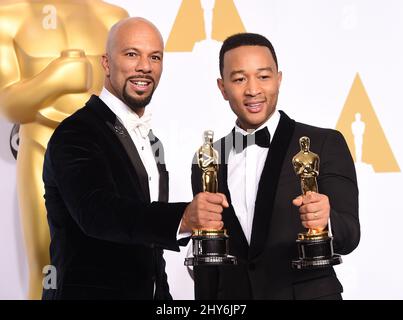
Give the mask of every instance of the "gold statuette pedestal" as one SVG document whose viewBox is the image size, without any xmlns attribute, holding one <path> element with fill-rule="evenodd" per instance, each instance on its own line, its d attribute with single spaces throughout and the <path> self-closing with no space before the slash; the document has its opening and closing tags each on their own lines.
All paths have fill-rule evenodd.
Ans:
<svg viewBox="0 0 403 320">
<path fill-rule="evenodd" d="M 234 265 L 238 263 L 234 256 L 230 256 L 228 246 L 229 237 L 225 229 L 217 230 L 207 229 L 197 229 L 192 232 L 193 257 L 185 258 L 184 266 L 202 266 L 225 265 Z M 199 166 L 202 171 L 202 177 L 203 191 L 212 192 L 216 193 L 218 190 L 218 181 L 217 177 L 218 169 L 218 153 L 213 147 L 213 131 L 209 130 L 204 132 L 204 144 L 199 148 L 198 155 L 198 162 Z"/>
<path fill-rule="evenodd" d="M 292 261 L 292 267 L 296 269 L 308 269 L 328 267 L 342 263 L 340 255 L 334 254 L 333 247 L 332 238 L 327 230 L 308 229 L 308 231 L 303 233 L 299 233 L 296 241 L 298 249 L 299 259 Z M 318 192 L 317 180 L 316 179 L 319 173 L 319 156 L 309 150 L 310 146 L 310 139 L 304 136 L 299 139 L 301 151 L 293 157 L 292 162 L 295 172 L 300 179 L 302 194 L 306 195 L 307 191 Z"/>
</svg>

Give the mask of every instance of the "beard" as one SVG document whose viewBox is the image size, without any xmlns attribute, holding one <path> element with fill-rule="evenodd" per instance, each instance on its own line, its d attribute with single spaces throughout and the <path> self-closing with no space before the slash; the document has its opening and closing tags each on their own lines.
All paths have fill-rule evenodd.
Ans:
<svg viewBox="0 0 403 320">
<path fill-rule="evenodd" d="M 149 104 L 152 98 L 153 94 L 155 90 L 154 80 L 150 77 L 149 79 L 153 81 L 152 82 L 153 87 L 151 93 L 147 94 L 144 94 L 144 97 L 136 98 L 132 97 L 128 92 L 127 87 L 128 82 L 131 80 L 136 78 L 137 77 L 132 77 L 127 79 L 126 80 L 122 93 L 122 97 L 125 103 L 134 111 L 144 108 Z M 144 76 L 141 78 L 149 78 Z"/>
</svg>

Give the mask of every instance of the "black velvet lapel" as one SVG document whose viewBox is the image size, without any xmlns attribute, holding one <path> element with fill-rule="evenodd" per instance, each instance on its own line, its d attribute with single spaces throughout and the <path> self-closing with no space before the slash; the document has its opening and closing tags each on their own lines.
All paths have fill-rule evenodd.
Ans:
<svg viewBox="0 0 403 320">
<path fill-rule="evenodd" d="M 142 162 L 137 149 L 134 144 L 129 134 L 125 128 L 117 118 L 116 118 L 114 126 L 109 122 L 107 122 L 108 127 L 112 130 L 120 141 L 129 157 L 133 166 L 134 166 L 136 172 L 139 179 L 141 188 L 146 202 L 150 202 L 150 198 L 148 180 L 148 175 L 146 170 Z"/>
<path fill-rule="evenodd" d="M 87 103 L 87 106 L 93 110 L 104 120 L 106 124 L 118 139 L 121 143 L 125 150 L 135 170 L 139 180 L 139 184 L 141 188 L 142 192 L 142 200 L 146 202 L 150 202 L 150 198 L 148 180 L 148 175 L 135 146 L 127 131 L 107 105 L 106 106 L 100 98 L 94 95 L 93 95 Z"/>
<path fill-rule="evenodd" d="M 252 233 L 249 254 L 250 259 L 255 257 L 263 250 L 268 233 L 278 182 L 284 159 L 286 155 L 295 127 L 295 121 L 289 118 L 284 112 L 280 111 L 281 115 L 279 123 L 272 140 L 261 176 L 259 183 L 255 205 L 255 209 L 252 229 Z"/>
</svg>

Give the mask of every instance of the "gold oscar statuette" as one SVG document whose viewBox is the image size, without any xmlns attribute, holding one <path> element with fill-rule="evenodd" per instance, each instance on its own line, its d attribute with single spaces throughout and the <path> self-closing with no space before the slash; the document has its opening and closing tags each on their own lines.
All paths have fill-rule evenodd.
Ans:
<svg viewBox="0 0 403 320">
<path fill-rule="evenodd" d="M 206 229 L 195 229 L 192 233 L 193 257 L 189 257 L 185 259 L 185 266 L 196 266 L 201 265 L 205 266 L 218 265 L 233 265 L 237 263 L 236 257 L 229 255 L 228 242 L 229 237 L 225 229 L 218 230 Z M 219 168 L 218 161 L 218 152 L 213 147 L 213 139 L 214 133 L 210 130 L 204 131 L 204 142 L 198 151 L 198 164 L 202 172 L 202 181 L 203 191 L 214 193 L 218 192 L 218 181 L 217 177 Z"/>
<path fill-rule="evenodd" d="M 299 255 L 299 259 L 292 261 L 292 267 L 298 269 L 309 269 L 326 267 L 339 264 L 342 262 L 340 255 L 334 254 L 332 241 L 334 240 L 329 234 L 328 230 L 312 229 L 308 229 L 307 232 L 299 233 L 296 241 Z M 302 194 L 304 195 L 308 192 L 318 192 L 317 176 L 319 175 L 319 164 L 320 160 L 318 155 L 310 151 L 310 137 L 303 136 L 299 140 L 301 150 L 293 157 L 292 162 L 296 174 L 300 180 Z"/>
</svg>

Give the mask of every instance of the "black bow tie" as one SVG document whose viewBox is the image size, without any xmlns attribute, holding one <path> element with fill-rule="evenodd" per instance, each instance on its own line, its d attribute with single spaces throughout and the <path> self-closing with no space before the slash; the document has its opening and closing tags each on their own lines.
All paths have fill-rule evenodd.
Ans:
<svg viewBox="0 0 403 320">
<path fill-rule="evenodd" d="M 268 148 L 270 145 L 270 134 L 267 127 L 265 127 L 257 131 L 252 134 L 244 135 L 240 132 L 236 132 L 234 128 L 233 131 L 233 146 L 235 150 L 237 153 L 241 152 L 247 147 L 255 144 L 259 146 L 259 147 Z"/>
</svg>

